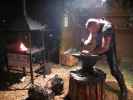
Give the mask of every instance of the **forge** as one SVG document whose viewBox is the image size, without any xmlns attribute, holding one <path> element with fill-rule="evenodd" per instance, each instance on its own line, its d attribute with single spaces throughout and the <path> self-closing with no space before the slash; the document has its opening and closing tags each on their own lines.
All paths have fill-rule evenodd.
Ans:
<svg viewBox="0 0 133 100">
<path fill-rule="evenodd" d="M 32 72 L 32 63 L 40 63 L 39 61 L 44 58 L 44 41 L 45 25 L 42 25 L 41 23 L 37 21 L 32 19 L 29 15 L 26 10 L 27 7 L 26 2 L 25 0 L 22 1 L 20 16 L 19 16 L 14 20 L 12 20 L 10 25 L 9 25 L 7 29 L 10 33 L 14 34 L 14 37 L 11 38 L 7 44 L 7 52 L 8 70 L 24 71 L 28 72 Z"/>
</svg>

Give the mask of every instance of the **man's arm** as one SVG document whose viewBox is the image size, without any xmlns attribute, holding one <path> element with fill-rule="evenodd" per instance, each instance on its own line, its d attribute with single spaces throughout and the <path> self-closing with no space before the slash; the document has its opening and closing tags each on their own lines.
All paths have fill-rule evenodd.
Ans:
<svg viewBox="0 0 133 100">
<path fill-rule="evenodd" d="M 104 36 L 102 39 L 102 43 L 100 47 L 94 49 L 91 53 L 94 54 L 99 54 L 99 55 L 104 53 L 108 51 L 111 43 L 112 37 L 110 36 Z"/>
</svg>

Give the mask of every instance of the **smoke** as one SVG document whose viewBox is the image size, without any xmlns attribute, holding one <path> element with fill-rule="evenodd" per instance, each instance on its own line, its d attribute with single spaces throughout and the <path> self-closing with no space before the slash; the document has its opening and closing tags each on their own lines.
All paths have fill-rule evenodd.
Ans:
<svg viewBox="0 0 133 100">
<path fill-rule="evenodd" d="M 72 1 L 67 3 L 67 6 L 70 7 L 70 6 L 76 8 L 95 8 L 100 7 L 105 5 L 103 4 L 105 4 L 107 0 L 74 0 Z"/>
</svg>

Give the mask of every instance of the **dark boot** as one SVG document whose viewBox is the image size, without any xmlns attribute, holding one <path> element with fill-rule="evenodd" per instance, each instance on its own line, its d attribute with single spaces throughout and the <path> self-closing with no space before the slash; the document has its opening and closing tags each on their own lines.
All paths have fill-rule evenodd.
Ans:
<svg viewBox="0 0 133 100">
<path fill-rule="evenodd" d="M 127 100 L 128 96 L 128 93 L 126 85 L 122 74 L 119 70 L 112 72 L 113 77 L 114 76 L 118 83 L 120 88 L 120 91 L 119 100 Z"/>
<path fill-rule="evenodd" d="M 123 78 L 118 81 L 120 89 L 120 91 L 119 100 L 127 100 L 128 98 L 128 91 Z"/>
<path fill-rule="evenodd" d="M 108 51 L 106 55 L 107 55 L 107 60 L 111 70 L 111 74 L 114 76 L 118 83 L 120 88 L 120 93 L 119 100 L 127 100 L 128 96 L 127 94 L 128 94 L 126 85 L 123 77 L 122 73 L 121 73 L 118 65 L 117 62 L 116 50 L 112 49 L 109 51 Z"/>
</svg>

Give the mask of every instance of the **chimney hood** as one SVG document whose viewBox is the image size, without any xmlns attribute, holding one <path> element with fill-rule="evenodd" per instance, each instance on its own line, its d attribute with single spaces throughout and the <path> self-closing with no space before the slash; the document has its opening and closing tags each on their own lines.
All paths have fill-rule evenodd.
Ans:
<svg viewBox="0 0 133 100">
<path fill-rule="evenodd" d="M 40 23 L 36 21 L 29 17 L 26 11 L 26 2 L 27 1 L 23 0 L 22 5 L 23 5 L 22 8 L 22 12 L 21 16 L 17 17 L 14 21 L 13 19 L 8 28 L 9 31 L 29 31 L 40 30 L 44 30 L 45 28 L 45 26 L 40 24 Z"/>
</svg>

